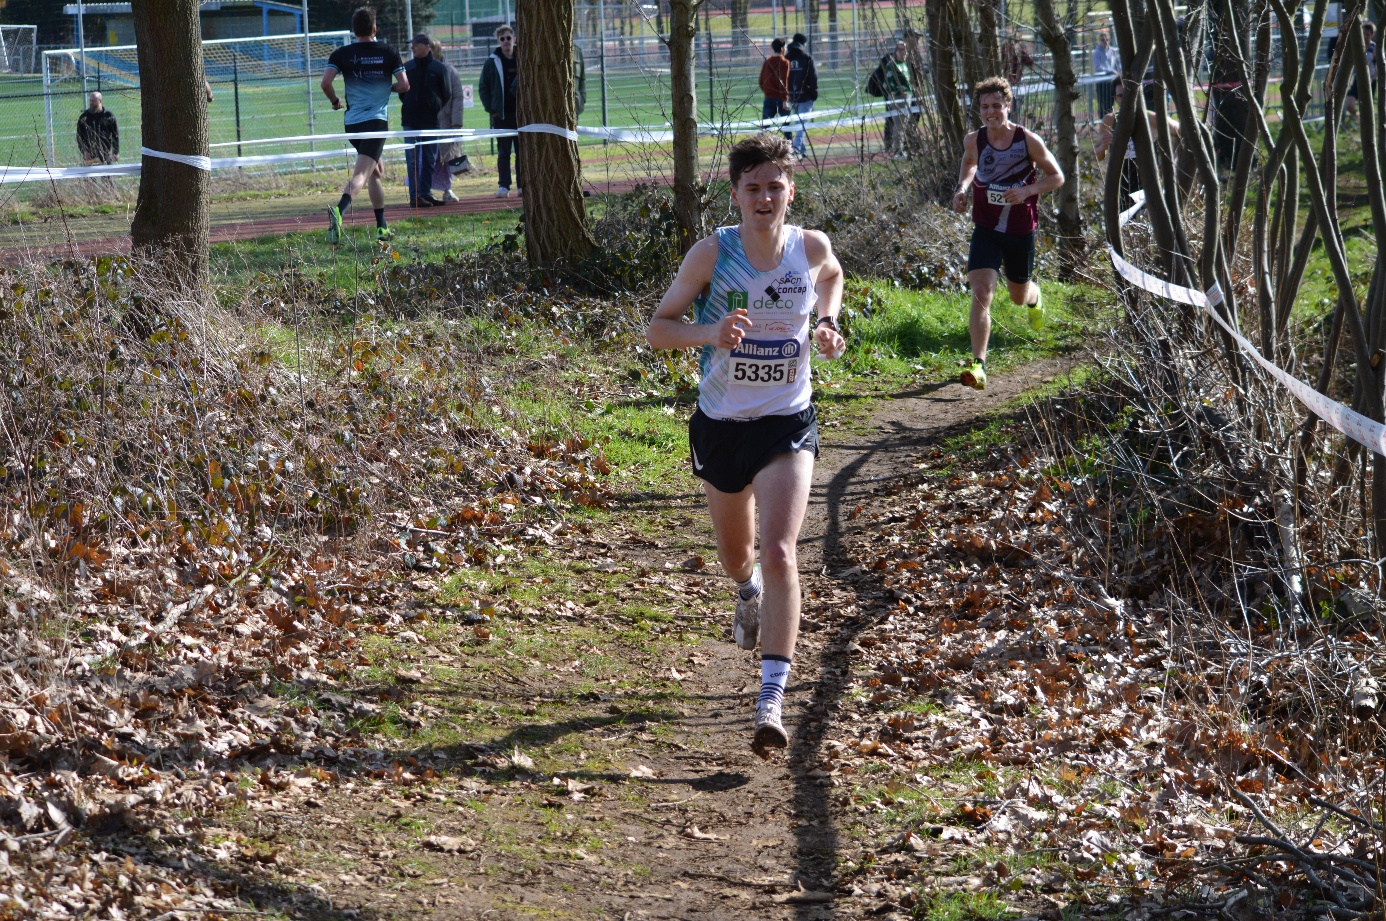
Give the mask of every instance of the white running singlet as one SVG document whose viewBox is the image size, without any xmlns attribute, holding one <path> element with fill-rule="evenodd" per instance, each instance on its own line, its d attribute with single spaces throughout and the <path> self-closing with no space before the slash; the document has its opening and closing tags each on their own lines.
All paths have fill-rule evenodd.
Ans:
<svg viewBox="0 0 1386 921">
<path fill-rule="evenodd" d="M 735 351 L 704 345 L 700 362 L 701 376 L 698 405 L 708 417 L 723 420 L 746 420 L 773 415 L 787 415 L 801 412 L 811 404 L 809 321 L 818 296 L 811 285 L 810 268 L 804 246 L 804 232 L 799 226 L 787 225 L 782 260 L 773 271 L 762 272 L 752 267 L 745 254 L 738 227 L 717 228 L 718 255 L 708 294 L 695 301 L 695 322 L 712 325 L 737 308 L 745 308 L 752 325 Z"/>
</svg>

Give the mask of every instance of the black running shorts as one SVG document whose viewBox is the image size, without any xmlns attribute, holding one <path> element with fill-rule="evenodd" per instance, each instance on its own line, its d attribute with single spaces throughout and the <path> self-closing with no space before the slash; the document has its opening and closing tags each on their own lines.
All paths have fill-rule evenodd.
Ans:
<svg viewBox="0 0 1386 921">
<path fill-rule="evenodd" d="M 974 226 L 969 252 L 967 268 L 968 272 L 978 269 L 990 269 L 1000 272 L 1004 266 L 1005 277 L 1008 282 L 1018 284 L 1028 282 L 1032 276 L 1036 252 L 1035 233 L 1019 234 L 1010 234 L 983 227 Z"/>
<path fill-rule="evenodd" d="M 361 154 L 377 161 L 381 161 L 386 138 L 371 138 L 359 140 L 350 140 L 351 145 Z M 346 133 L 382 132 L 388 130 L 388 122 L 383 119 L 377 119 L 346 126 Z"/>
<path fill-rule="evenodd" d="M 756 474 L 770 463 L 775 455 L 810 450 L 817 457 L 819 446 L 815 407 L 811 406 L 793 415 L 767 416 L 752 420 L 717 420 L 705 415 L 699 407 L 689 422 L 690 451 L 694 474 L 721 492 L 738 493 L 750 485 Z"/>
</svg>

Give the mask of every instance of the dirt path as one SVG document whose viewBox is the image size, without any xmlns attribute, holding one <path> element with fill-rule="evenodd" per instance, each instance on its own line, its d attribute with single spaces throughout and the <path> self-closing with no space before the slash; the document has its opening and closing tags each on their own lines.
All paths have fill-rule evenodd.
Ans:
<svg viewBox="0 0 1386 921">
<path fill-rule="evenodd" d="M 341 780 L 312 790 L 289 787 L 267 808 L 257 804 L 204 835 L 233 841 L 250 863 L 233 885 L 262 906 L 276 905 L 295 918 L 560 918 L 839 919 L 898 917 L 884 892 L 842 891 L 841 871 L 873 843 L 854 840 L 842 781 L 822 770 L 824 741 L 853 733 L 833 721 L 853 667 L 854 637 L 866 624 L 860 613 L 883 593 L 843 552 L 845 539 L 877 518 L 862 512 L 909 475 L 916 457 L 950 431 L 971 423 L 1064 370 L 1064 361 L 1051 360 L 995 377 L 983 395 L 951 383 L 930 385 L 888 401 L 859 435 L 828 427 L 800 550 L 805 596 L 804 629 L 786 702 L 786 722 L 793 739 L 788 756 L 764 763 L 749 751 L 749 723 L 758 682 L 756 659 L 718 636 L 727 624 L 707 625 L 703 610 L 728 620 L 725 581 L 687 555 L 710 552 L 711 540 L 697 492 L 631 497 L 621 517 L 663 508 L 654 533 L 600 531 L 578 536 L 568 553 L 591 577 L 610 576 L 637 592 L 661 592 L 675 597 L 674 642 L 654 651 L 608 633 L 568 633 L 568 648 L 553 656 L 512 637 L 497 669 L 422 676 L 401 662 L 392 666 L 408 680 L 417 722 L 478 719 L 505 732 L 488 743 L 401 744 L 398 751 L 342 753 Z M 584 668 L 566 660 L 628 659 L 636 682 L 580 680 Z M 539 622 L 583 617 L 582 605 L 545 597 L 540 587 Z M 469 657 L 466 644 L 449 649 L 437 637 L 422 640 L 418 663 Z"/>
</svg>

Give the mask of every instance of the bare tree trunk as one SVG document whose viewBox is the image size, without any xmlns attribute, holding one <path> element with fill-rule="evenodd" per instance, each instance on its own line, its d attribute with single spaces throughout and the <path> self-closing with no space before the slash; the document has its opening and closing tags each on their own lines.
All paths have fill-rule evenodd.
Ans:
<svg viewBox="0 0 1386 921">
<path fill-rule="evenodd" d="M 524 204 L 526 249 L 530 265 L 538 269 L 575 262 L 589 256 L 596 247 L 585 210 L 580 181 L 581 170 L 576 140 L 549 133 L 525 132 L 520 134 L 519 149 L 526 177 Z M 573 4 L 540 0 L 516 0 L 517 30 L 526 40 L 519 59 L 518 124 L 550 124 L 573 129 L 576 125 L 573 79 Z"/>
<path fill-rule="evenodd" d="M 976 84 L 989 76 L 999 75 L 997 72 L 988 73 L 982 60 L 980 47 L 963 0 L 946 0 L 946 14 L 952 30 L 952 42 L 962 61 L 962 70 L 971 103 L 968 120 L 965 124 L 965 131 L 980 123 L 978 106 L 979 102 L 971 91 Z"/>
<path fill-rule="evenodd" d="M 836 70 L 840 61 L 839 50 L 839 26 L 837 0 L 827 0 L 828 10 L 829 68 Z"/>
<path fill-rule="evenodd" d="M 960 159 L 963 153 L 963 142 L 967 129 L 958 86 L 957 62 L 944 0 L 926 5 L 926 28 L 933 87 L 945 146 L 952 154 L 951 159 Z"/>
<path fill-rule="evenodd" d="M 750 46 L 749 16 L 750 0 L 731 0 L 730 7 L 732 38 L 732 44 L 734 48 L 744 48 Z"/>
<path fill-rule="evenodd" d="M 981 66 L 986 73 L 1000 75 L 1002 72 L 1000 50 L 1000 20 L 998 0 L 980 0 L 976 5 L 978 17 L 978 28 L 977 35 Z"/>
<path fill-rule="evenodd" d="M 134 0 L 132 7 L 141 80 L 142 143 L 151 150 L 179 155 L 208 156 L 207 104 L 204 92 L 199 0 Z M 210 171 L 159 157 L 143 156 L 136 213 L 130 230 L 135 251 L 149 255 L 172 278 L 198 285 L 206 283 L 208 268 Z"/>
<path fill-rule="evenodd" d="M 1058 194 L 1058 241 L 1061 278 L 1072 281 L 1084 260 L 1083 229 L 1079 201 L 1080 181 L 1078 136 L 1074 108 L 1080 97 L 1077 78 L 1072 63 L 1070 45 L 1052 0 L 1035 0 L 1040 36 L 1051 52 L 1054 63 L 1056 126 L 1055 154 L 1066 179 Z"/>
<path fill-rule="evenodd" d="M 668 43 L 671 75 L 674 176 L 674 206 L 678 251 L 682 255 L 703 236 L 702 185 L 699 167 L 693 37 L 696 27 L 696 16 L 702 0 L 671 0 L 671 31 Z"/>
</svg>

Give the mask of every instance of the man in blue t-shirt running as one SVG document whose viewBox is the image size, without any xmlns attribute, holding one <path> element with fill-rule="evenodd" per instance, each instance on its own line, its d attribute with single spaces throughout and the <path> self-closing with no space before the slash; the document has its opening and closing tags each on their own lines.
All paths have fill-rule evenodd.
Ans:
<svg viewBox="0 0 1386 921">
<path fill-rule="evenodd" d="M 345 129 L 347 133 L 387 132 L 387 108 L 391 93 L 406 93 L 410 87 L 400 55 L 387 44 L 377 41 L 375 15 L 371 9 L 362 7 L 353 13 L 352 26 L 355 41 L 334 51 L 330 56 L 320 85 L 335 111 L 344 107 L 334 88 L 337 73 L 343 74 L 346 100 Z M 382 157 L 385 140 L 378 137 L 350 141 L 358 153 L 352 176 L 347 182 L 338 204 L 329 209 L 328 241 L 335 245 L 343 235 L 342 215 L 363 186 L 367 187 L 376 219 L 377 239 L 388 240 L 393 234 L 385 224 Z"/>
</svg>

